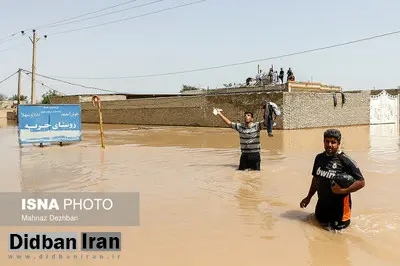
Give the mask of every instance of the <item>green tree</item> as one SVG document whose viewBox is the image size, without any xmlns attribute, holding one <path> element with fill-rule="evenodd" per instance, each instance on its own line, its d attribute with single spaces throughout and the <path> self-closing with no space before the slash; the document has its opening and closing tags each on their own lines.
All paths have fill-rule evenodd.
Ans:
<svg viewBox="0 0 400 266">
<path fill-rule="evenodd" d="M 0 101 L 2 101 L 7 100 L 7 99 L 6 95 L 2 94 L 0 94 Z"/>
<path fill-rule="evenodd" d="M 233 87 L 233 84 L 231 83 L 227 84 L 223 84 L 223 85 L 225 88 L 229 88 Z"/>
<path fill-rule="evenodd" d="M 25 101 L 29 98 L 28 97 L 24 95 L 20 95 L 20 101 Z M 18 95 L 14 94 L 16 95 L 13 95 L 13 96 L 8 99 L 10 100 L 17 101 L 18 99 Z"/>
<path fill-rule="evenodd" d="M 51 98 L 57 96 L 61 95 L 55 90 L 49 90 L 49 91 L 42 95 L 42 102 L 40 103 L 45 104 L 51 104 Z"/>
<path fill-rule="evenodd" d="M 181 93 L 185 91 L 200 90 L 201 90 L 203 89 L 192 86 L 187 85 L 183 85 L 181 90 L 180 91 Z"/>
</svg>

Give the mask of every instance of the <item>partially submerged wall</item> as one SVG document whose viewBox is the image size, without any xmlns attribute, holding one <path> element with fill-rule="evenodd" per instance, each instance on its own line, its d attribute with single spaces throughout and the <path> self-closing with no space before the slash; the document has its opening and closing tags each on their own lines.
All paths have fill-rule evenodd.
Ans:
<svg viewBox="0 0 400 266">
<path fill-rule="evenodd" d="M 0 109 L 0 118 L 5 119 L 3 118 L 7 118 L 9 120 L 15 120 L 16 118 L 16 109 Z"/>
<path fill-rule="evenodd" d="M 361 91 L 359 92 L 348 92 L 344 93 L 346 101 L 342 106 L 342 98 L 340 93 L 336 94 L 338 106 L 334 107 L 333 93 L 304 92 L 257 92 L 187 96 L 145 98 L 109 101 L 102 102 L 103 123 L 120 124 L 174 126 L 193 126 L 216 127 L 226 127 L 219 117 L 212 114 L 213 107 L 221 108 L 226 117 L 232 121 L 243 121 L 245 111 L 253 111 L 255 120 L 262 120 L 262 105 L 264 100 L 268 99 L 276 103 L 281 108 L 282 116 L 278 118 L 276 129 L 295 129 L 337 126 L 366 125 L 370 122 L 370 91 Z M 99 123 L 97 107 L 93 107 L 92 102 L 81 102 L 82 110 L 82 122 L 87 123 Z"/>
<path fill-rule="evenodd" d="M 82 101 L 80 101 L 80 96 L 54 96 L 56 97 L 51 97 L 50 100 L 52 104 L 78 104 Z"/>
<path fill-rule="evenodd" d="M 336 93 L 337 103 L 337 107 L 334 106 L 334 94 L 330 93 L 312 93 L 306 92 L 288 93 L 284 93 L 283 102 L 283 129 L 290 129 L 311 128 L 320 127 L 341 126 L 356 125 L 366 125 L 370 123 L 370 91 L 360 91 L 362 92 L 344 93 L 345 97 L 345 102 L 342 106 L 342 97 L 340 93 Z"/>
<path fill-rule="evenodd" d="M 93 95 L 68 95 L 64 96 L 57 96 L 51 97 L 50 101 L 51 101 L 52 104 L 77 104 L 85 102 L 90 102 L 92 101 L 92 97 Z M 105 101 L 125 100 L 127 98 L 126 95 L 101 95 L 100 97 L 102 102 Z"/>
<path fill-rule="evenodd" d="M 282 106 L 283 92 L 260 92 L 258 93 L 227 94 L 221 95 L 208 95 L 177 97 L 155 98 L 136 99 L 121 101 L 110 101 L 102 103 L 103 117 L 104 123 L 128 124 L 145 125 L 189 126 L 224 127 L 225 125 L 221 118 L 212 114 L 213 107 L 223 109 L 223 114 L 232 121 L 243 121 L 245 111 L 253 111 L 255 120 L 261 120 L 263 111 L 262 108 L 263 100 L 267 98 Z M 97 109 L 89 103 L 82 103 L 82 122 L 95 123 L 99 121 Z M 282 127 L 281 118 L 277 122 L 277 128 Z"/>
</svg>

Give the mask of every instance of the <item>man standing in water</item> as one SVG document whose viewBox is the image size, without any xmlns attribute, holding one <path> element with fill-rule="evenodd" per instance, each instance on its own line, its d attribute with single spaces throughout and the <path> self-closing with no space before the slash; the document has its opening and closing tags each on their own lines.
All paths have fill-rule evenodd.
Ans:
<svg viewBox="0 0 400 266">
<path fill-rule="evenodd" d="M 316 218 L 323 227 L 327 229 L 341 230 L 349 226 L 351 217 L 351 209 L 352 205 L 350 193 L 358 191 L 365 186 L 364 177 L 354 161 L 347 155 L 340 150 L 341 134 L 339 130 L 333 129 L 325 130 L 324 137 L 324 144 L 325 152 L 318 154 L 315 159 L 312 172 L 313 178 L 307 197 L 302 200 L 300 204 L 301 208 L 306 208 L 313 196 L 317 191 L 318 199 L 315 210 L 315 214 Z M 342 188 L 337 184 L 332 182 L 332 179 L 336 174 L 346 173 L 352 176 L 356 180 L 353 184 L 347 188 Z"/>
<path fill-rule="evenodd" d="M 261 160 L 260 153 L 261 146 L 260 145 L 260 132 L 262 128 L 263 121 L 257 122 L 253 122 L 253 112 L 246 112 L 245 115 L 244 123 L 238 123 L 232 122 L 223 115 L 220 110 L 217 110 L 217 114 L 221 117 L 225 124 L 239 132 L 241 153 L 240 162 L 238 170 L 244 170 L 248 169 L 258 171 L 260 170 L 260 164 Z"/>
</svg>

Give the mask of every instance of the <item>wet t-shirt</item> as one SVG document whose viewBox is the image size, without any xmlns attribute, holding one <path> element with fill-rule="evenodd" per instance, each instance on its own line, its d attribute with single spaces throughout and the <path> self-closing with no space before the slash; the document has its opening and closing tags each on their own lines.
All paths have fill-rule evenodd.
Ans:
<svg viewBox="0 0 400 266">
<path fill-rule="evenodd" d="M 247 127 L 245 123 L 239 123 L 231 122 L 231 127 L 237 131 L 239 132 L 240 140 L 240 144 L 241 152 L 244 153 L 259 153 L 261 148 L 260 141 L 260 133 L 262 129 L 263 121 L 259 121 L 261 122 L 257 122 L 251 123 L 249 127 Z"/>
<path fill-rule="evenodd" d="M 333 156 L 329 156 L 324 152 L 317 155 L 315 159 L 312 174 L 315 177 L 316 181 L 318 200 L 316 208 L 316 215 L 319 220 L 323 220 L 327 222 L 336 221 L 346 221 L 350 219 L 351 215 L 351 194 L 336 194 L 331 191 L 332 181 L 336 174 L 342 173 L 346 173 L 352 176 L 356 180 L 365 180 L 360 170 L 357 165 L 349 156 L 342 152 L 339 152 Z"/>
</svg>

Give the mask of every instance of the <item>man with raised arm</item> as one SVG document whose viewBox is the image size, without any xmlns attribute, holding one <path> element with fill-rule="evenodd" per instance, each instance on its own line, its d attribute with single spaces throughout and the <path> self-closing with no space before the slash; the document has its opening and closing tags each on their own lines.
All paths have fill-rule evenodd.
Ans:
<svg viewBox="0 0 400 266">
<path fill-rule="evenodd" d="M 222 119 L 226 125 L 239 132 L 241 153 L 240 162 L 238 170 L 244 170 L 248 169 L 258 171 L 260 171 L 260 167 L 261 159 L 260 152 L 261 148 L 260 141 L 260 132 L 262 128 L 264 121 L 253 122 L 253 112 L 245 112 L 244 123 L 238 123 L 232 122 L 223 115 L 219 109 L 213 109 Z"/>
</svg>

